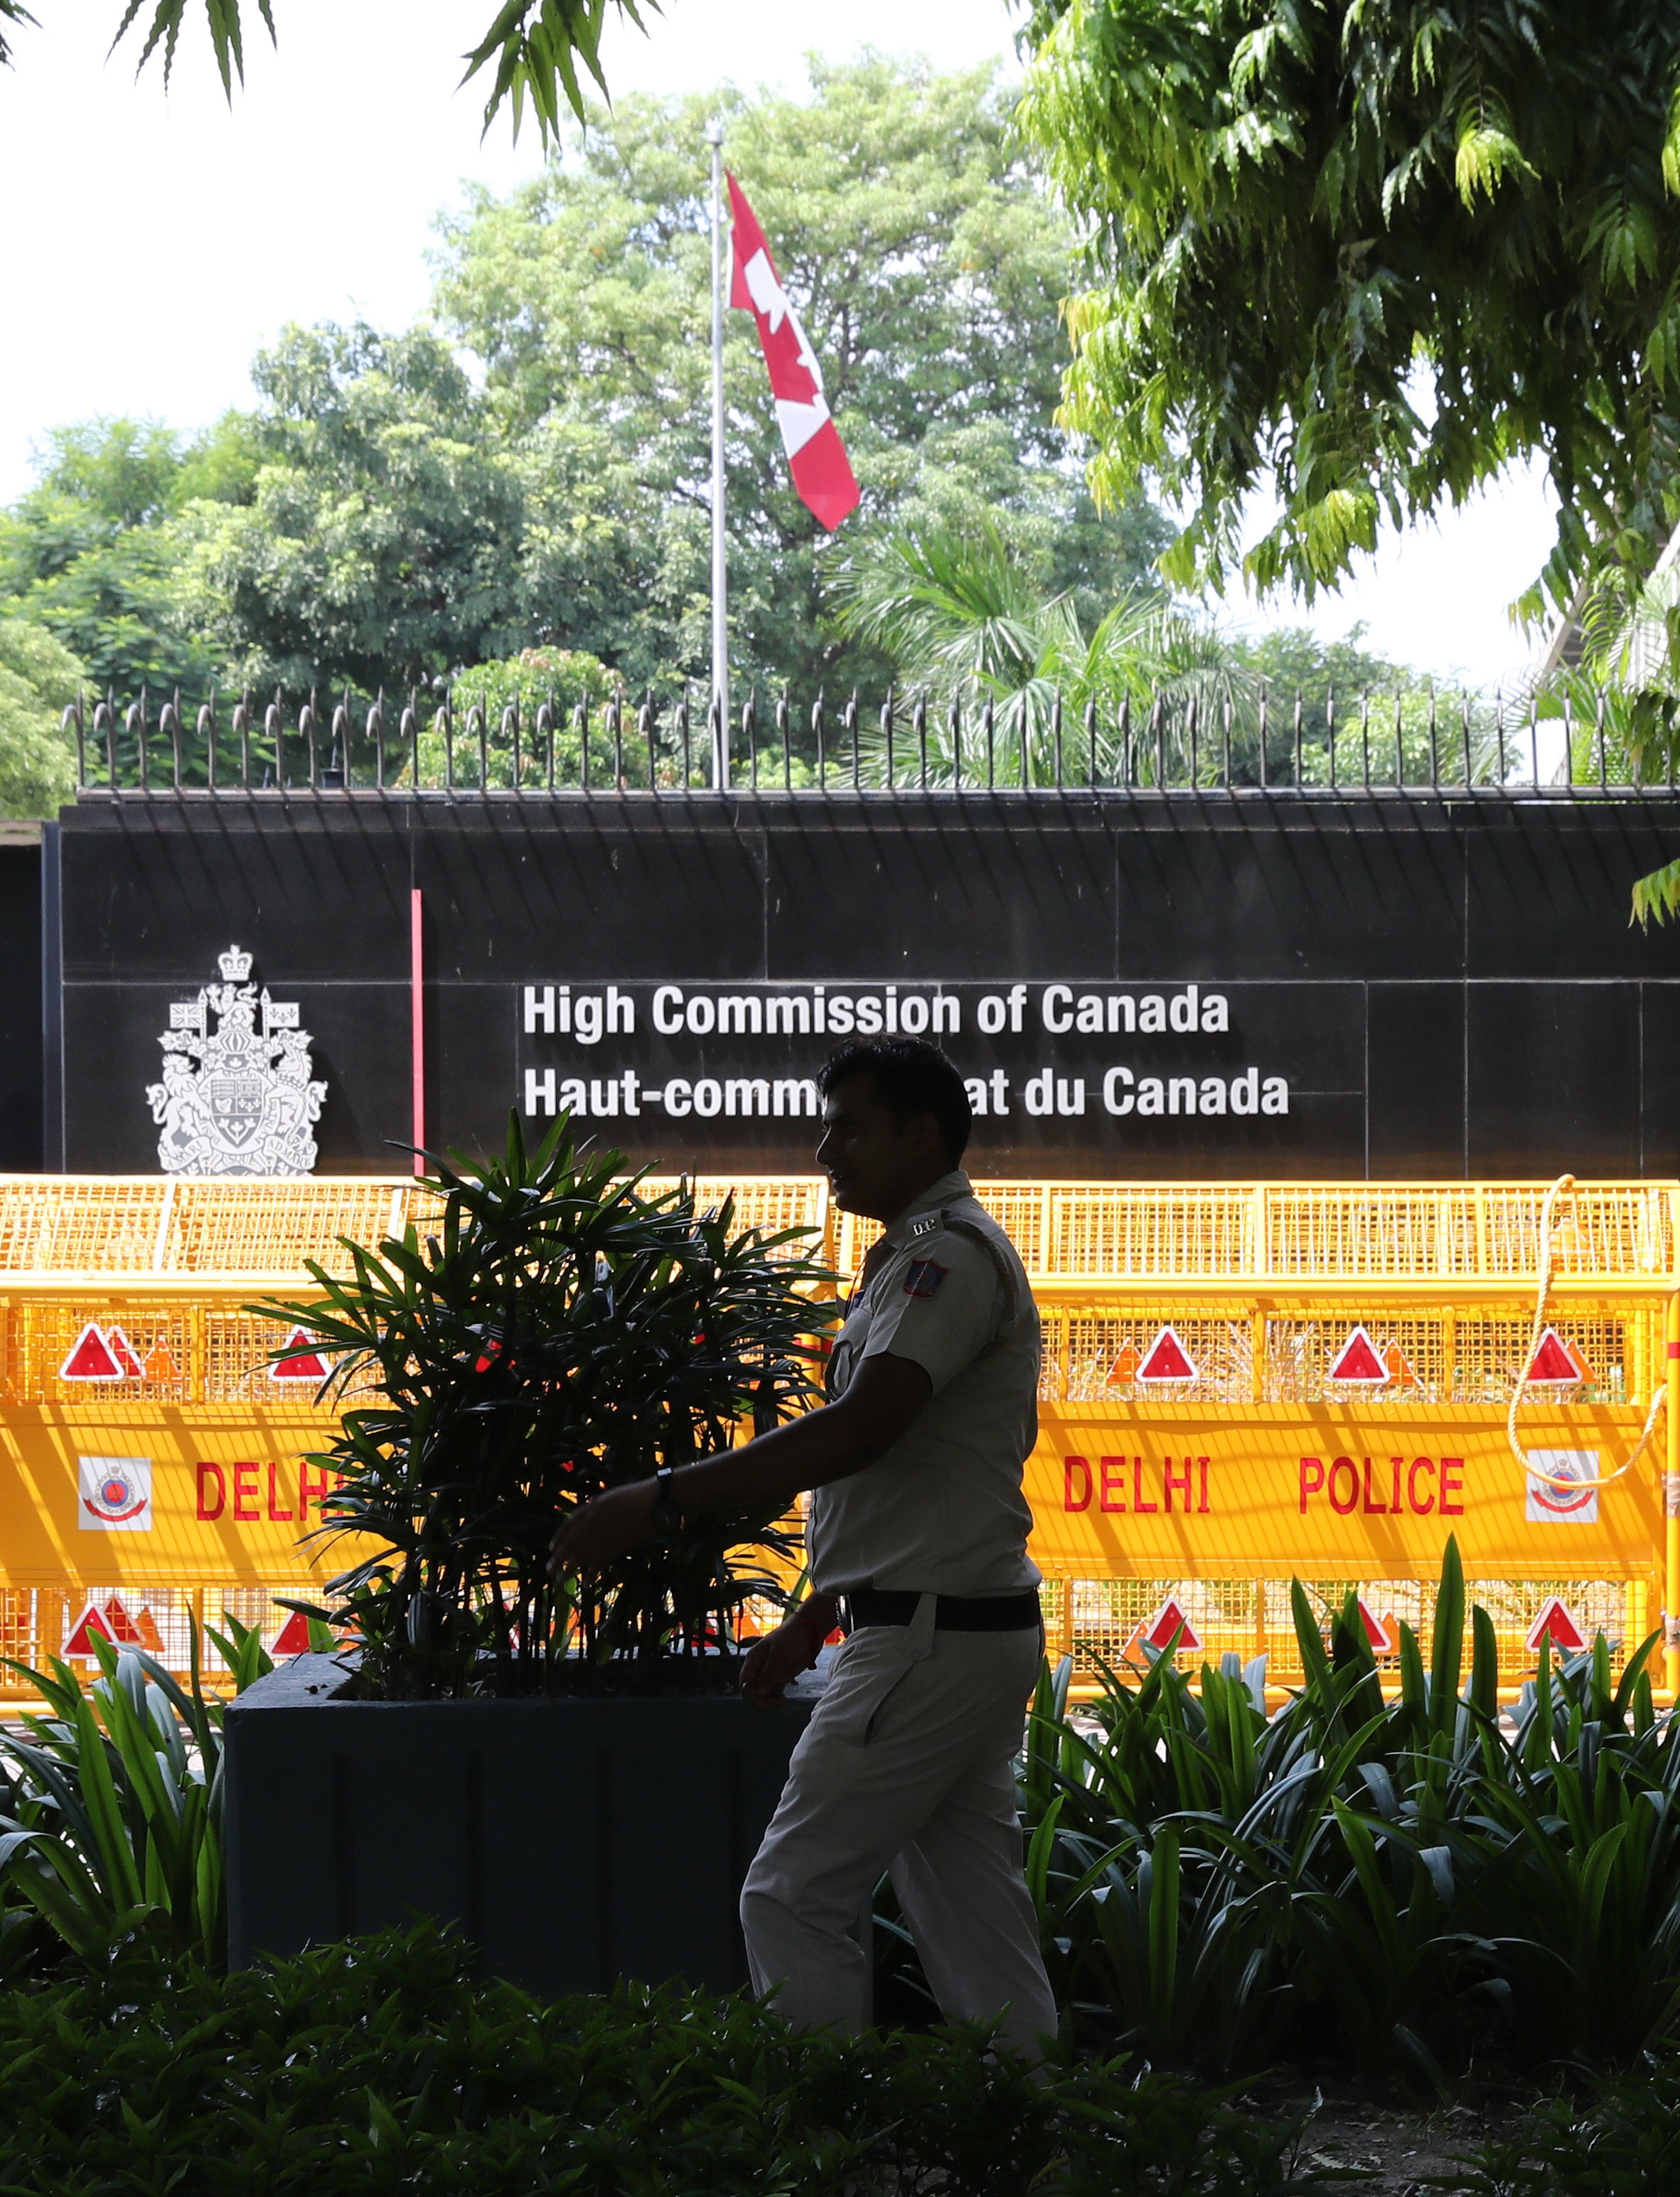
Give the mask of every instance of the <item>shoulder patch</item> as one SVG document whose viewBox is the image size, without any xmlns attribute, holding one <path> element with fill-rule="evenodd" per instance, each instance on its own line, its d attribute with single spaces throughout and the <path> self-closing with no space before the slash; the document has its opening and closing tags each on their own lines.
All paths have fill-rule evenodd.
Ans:
<svg viewBox="0 0 1680 2197">
<path fill-rule="evenodd" d="M 937 1293 L 950 1270 L 929 1258 L 912 1261 L 908 1267 L 904 1284 L 904 1292 L 918 1298 L 931 1298 Z"/>
</svg>

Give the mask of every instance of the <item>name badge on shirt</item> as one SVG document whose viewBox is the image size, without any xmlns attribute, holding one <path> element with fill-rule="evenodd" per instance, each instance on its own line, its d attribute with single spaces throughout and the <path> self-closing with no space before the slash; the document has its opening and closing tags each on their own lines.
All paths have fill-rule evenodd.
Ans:
<svg viewBox="0 0 1680 2197">
<path fill-rule="evenodd" d="M 918 1298 L 930 1298 L 936 1296 L 947 1276 L 948 1270 L 932 1260 L 912 1261 L 908 1268 L 904 1285 L 905 1293 Z"/>
</svg>

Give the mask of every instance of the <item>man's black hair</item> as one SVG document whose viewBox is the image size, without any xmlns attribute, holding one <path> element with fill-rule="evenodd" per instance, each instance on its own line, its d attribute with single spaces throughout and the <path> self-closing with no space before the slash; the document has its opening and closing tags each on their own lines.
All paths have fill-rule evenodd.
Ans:
<svg viewBox="0 0 1680 2197">
<path fill-rule="evenodd" d="M 973 1116 L 964 1081 L 944 1052 L 930 1043 L 911 1038 L 891 1038 L 878 1041 L 850 1041 L 842 1045 L 830 1058 L 817 1077 L 819 1090 L 826 1099 L 837 1084 L 855 1075 L 866 1075 L 873 1080 L 881 1103 L 887 1106 L 900 1126 L 916 1115 L 930 1112 L 936 1120 L 947 1168 L 957 1168 L 970 1140 Z"/>
</svg>

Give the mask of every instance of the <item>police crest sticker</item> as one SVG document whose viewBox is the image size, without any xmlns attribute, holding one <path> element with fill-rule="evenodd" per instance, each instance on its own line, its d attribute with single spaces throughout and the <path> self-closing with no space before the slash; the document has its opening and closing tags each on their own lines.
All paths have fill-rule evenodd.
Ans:
<svg viewBox="0 0 1680 2197">
<path fill-rule="evenodd" d="M 1599 1453 L 1596 1451 L 1549 1449 L 1527 1452 L 1526 1519 L 1529 1522 L 1553 1522 L 1593 1525 L 1598 1522 Z"/>
<path fill-rule="evenodd" d="M 276 1001 L 250 981 L 253 956 L 235 946 L 218 957 L 222 982 L 201 987 L 196 1000 L 171 1004 L 170 1029 L 161 1035 L 164 1080 L 146 1091 L 154 1121 L 161 1128 L 158 1156 L 165 1172 L 174 1175 L 281 1177 L 309 1175 L 318 1151 L 311 1128 L 319 1119 L 327 1085 L 310 1078 L 310 1034 L 299 1028 L 298 1005 Z"/>
<path fill-rule="evenodd" d="M 98 1456 L 78 1456 L 78 1526 L 82 1530 L 115 1532 L 149 1532 L 152 1528 L 152 1460 L 148 1458 Z"/>
</svg>

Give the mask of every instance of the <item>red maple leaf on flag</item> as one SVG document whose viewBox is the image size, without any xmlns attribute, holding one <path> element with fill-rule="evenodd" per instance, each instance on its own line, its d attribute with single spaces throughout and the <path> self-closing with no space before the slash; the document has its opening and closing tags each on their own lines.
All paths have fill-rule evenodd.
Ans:
<svg viewBox="0 0 1680 2197">
<path fill-rule="evenodd" d="M 733 217 L 733 270 L 730 304 L 754 314 L 769 378 L 779 425 L 798 496 L 827 530 L 833 531 L 860 501 L 860 490 L 826 402 L 820 365 L 781 281 L 760 223 L 733 176 L 727 177 Z"/>
</svg>

